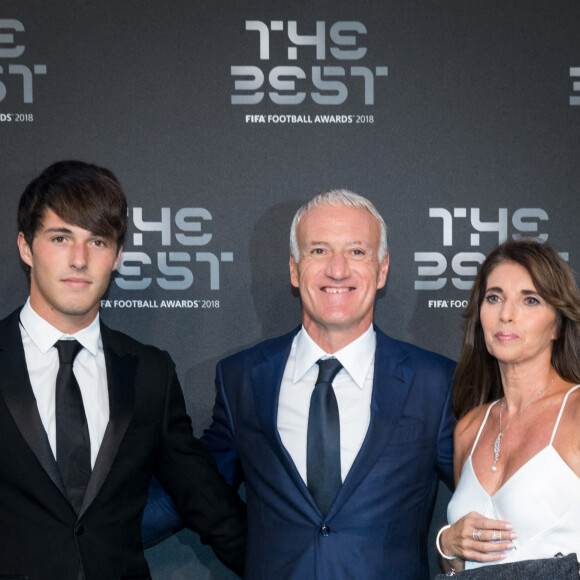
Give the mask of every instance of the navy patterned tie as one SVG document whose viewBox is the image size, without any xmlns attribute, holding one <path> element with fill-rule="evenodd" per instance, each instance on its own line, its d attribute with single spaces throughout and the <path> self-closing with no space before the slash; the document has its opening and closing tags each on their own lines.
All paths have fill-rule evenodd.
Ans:
<svg viewBox="0 0 580 580">
<path fill-rule="evenodd" d="M 340 427 L 338 406 L 332 385 L 333 380 L 343 366 L 335 357 L 317 361 L 319 372 L 316 384 L 311 398 L 308 422 L 307 445 L 307 485 L 313 497 L 323 514 L 327 514 L 336 495 L 342 484 L 340 458 Z"/>
<path fill-rule="evenodd" d="M 56 380 L 56 393 L 55 398 L 57 463 L 70 501 L 78 514 L 80 509 L 91 473 L 90 441 L 86 417 L 81 394 L 78 383 L 73 372 L 73 361 L 83 346 L 75 340 L 60 340 L 54 345 L 58 349 L 60 365 Z"/>
</svg>

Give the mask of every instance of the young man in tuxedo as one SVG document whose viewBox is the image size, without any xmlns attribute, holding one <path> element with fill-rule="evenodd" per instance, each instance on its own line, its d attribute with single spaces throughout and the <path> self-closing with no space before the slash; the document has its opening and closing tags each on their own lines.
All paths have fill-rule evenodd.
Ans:
<svg viewBox="0 0 580 580">
<path fill-rule="evenodd" d="M 63 161 L 50 166 L 24 190 L 18 209 L 18 248 L 30 281 L 30 295 L 24 306 L 0 322 L 0 572 L 0 577 L 36 580 L 107 580 L 151 578 L 142 547 L 140 528 L 150 480 L 154 474 L 169 492 L 185 524 L 198 532 L 226 565 L 241 574 L 244 566 L 246 525 L 245 508 L 234 489 L 226 484 L 203 444 L 194 438 L 173 362 L 166 352 L 145 345 L 104 325 L 99 319 L 99 304 L 120 259 L 127 223 L 127 202 L 119 182 L 110 170 L 77 161 Z"/>
</svg>

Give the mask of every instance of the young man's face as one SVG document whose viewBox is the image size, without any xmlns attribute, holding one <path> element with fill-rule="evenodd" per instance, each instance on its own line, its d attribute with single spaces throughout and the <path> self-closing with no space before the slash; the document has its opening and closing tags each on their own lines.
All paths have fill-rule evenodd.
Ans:
<svg viewBox="0 0 580 580">
<path fill-rule="evenodd" d="M 118 265 L 122 251 L 117 249 L 116 241 L 98 236 L 83 228 L 66 223 L 51 210 L 47 209 L 39 229 L 35 235 L 31 248 L 21 232 L 18 237 L 18 244 L 21 258 L 31 269 L 31 284 L 30 295 L 31 305 L 35 312 L 58 329 L 67 333 L 73 333 L 89 325 L 97 314 L 101 298 L 107 289 L 111 275 Z"/>
</svg>

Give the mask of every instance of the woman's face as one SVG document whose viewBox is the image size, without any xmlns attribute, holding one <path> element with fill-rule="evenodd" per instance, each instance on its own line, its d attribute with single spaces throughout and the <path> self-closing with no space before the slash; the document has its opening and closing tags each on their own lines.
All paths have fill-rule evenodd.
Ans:
<svg viewBox="0 0 580 580">
<path fill-rule="evenodd" d="M 488 351 L 502 364 L 520 364 L 532 361 L 536 363 L 541 362 L 543 357 L 550 361 L 553 342 L 557 337 L 557 318 L 555 309 L 544 300 L 538 293 L 527 270 L 516 262 L 506 261 L 493 268 L 488 277 L 484 299 L 480 307 L 480 318 Z"/>
</svg>

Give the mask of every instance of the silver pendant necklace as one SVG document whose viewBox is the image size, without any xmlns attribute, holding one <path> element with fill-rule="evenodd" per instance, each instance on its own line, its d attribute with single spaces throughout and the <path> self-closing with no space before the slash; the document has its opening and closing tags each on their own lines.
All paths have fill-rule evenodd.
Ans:
<svg viewBox="0 0 580 580">
<path fill-rule="evenodd" d="M 499 423 L 499 432 L 494 442 L 493 451 L 494 449 L 494 461 L 490 471 L 496 472 L 497 468 L 496 466 L 498 462 L 501 448 L 501 439 L 510 426 L 520 417 L 527 408 L 543 394 L 546 392 L 554 380 L 556 375 L 555 374 L 545 388 L 543 389 L 524 406 L 506 426 L 502 431 L 502 414 L 505 403 L 505 396 L 503 397 L 500 408 Z"/>
</svg>

